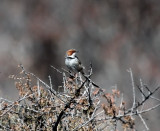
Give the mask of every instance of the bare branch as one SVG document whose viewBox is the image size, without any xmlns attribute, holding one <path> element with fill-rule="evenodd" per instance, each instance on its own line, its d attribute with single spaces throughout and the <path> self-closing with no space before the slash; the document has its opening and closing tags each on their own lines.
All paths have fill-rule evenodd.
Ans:
<svg viewBox="0 0 160 131">
<path fill-rule="evenodd" d="M 138 114 L 138 115 L 140 118 L 146 129 L 146 130 L 150 130 L 149 129 L 148 127 L 141 114 Z"/>
<path fill-rule="evenodd" d="M 63 88 L 64 92 L 58 92 L 53 89 L 52 80 L 50 76 L 48 76 L 49 84 L 46 83 L 35 75 L 25 70 L 25 69 L 21 64 L 22 73 L 13 77 L 16 82 L 16 87 L 19 93 L 20 98 L 17 101 L 13 102 L 3 98 L 0 98 L 0 113 L 1 121 L 6 123 L 2 124 L 0 122 L 0 127 L 4 130 L 51 130 L 55 131 L 60 130 L 72 130 L 74 131 L 83 129 L 84 130 L 118 130 L 119 124 L 121 125 L 124 130 L 130 129 L 135 131 L 135 118 L 138 116 L 142 122 L 145 128 L 145 130 L 149 130 L 149 127 L 143 117 L 143 114 L 151 111 L 160 107 L 160 104 L 155 105 L 147 108 L 147 110 L 144 106 L 147 102 L 147 101 L 151 99 L 157 102 L 160 102 L 160 99 L 153 96 L 157 91 L 160 87 L 155 88 L 153 91 L 149 87 L 144 85 L 140 78 L 140 87 L 138 84 L 137 86 L 141 96 L 139 101 L 136 102 L 136 97 L 137 97 L 133 75 L 131 68 L 127 71 L 130 73 L 133 96 L 132 106 L 129 108 L 127 108 L 127 104 L 124 98 L 124 93 L 121 93 L 117 88 L 117 84 L 111 92 L 106 92 L 99 86 L 92 81 L 91 77 L 92 73 L 93 75 L 92 64 L 90 64 L 90 68 L 88 72 L 89 75 L 79 74 L 81 73 L 74 74 L 64 69 L 61 71 L 52 66 L 50 66 L 59 73 L 63 75 L 63 85 L 59 86 Z M 8 120 L 9 122 L 5 121 Z"/>
<path fill-rule="evenodd" d="M 133 75 L 131 68 L 127 71 L 130 73 L 130 74 L 132 86 L 133 92 L 133 102 L 131 110 L 131 114 L 132 113 L 135 107 L 136 101 L 135 97 L 136 99 L 135 92 L 135 87 Z"/>
</svg>

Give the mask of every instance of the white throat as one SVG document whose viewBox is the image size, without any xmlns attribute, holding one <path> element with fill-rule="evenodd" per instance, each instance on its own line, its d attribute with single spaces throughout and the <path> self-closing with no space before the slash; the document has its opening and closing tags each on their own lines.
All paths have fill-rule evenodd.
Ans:
<svg viewBox="0 0 160 131">
<path fill-rule="evenodd" d="M 71 55 L 67 57 L 75 58 L 76 57 L 76 53 L 71 54 L 73 55 Z"/>
</svg>

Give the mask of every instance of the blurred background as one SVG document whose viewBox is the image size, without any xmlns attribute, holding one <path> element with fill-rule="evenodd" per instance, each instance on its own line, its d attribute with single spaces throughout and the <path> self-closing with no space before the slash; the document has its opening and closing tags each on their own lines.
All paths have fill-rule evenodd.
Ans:
<svg viewBox="0 0 160 131">
<path fill-rule="evenodd" d="M 135 80 L 135 84 L 138 86 L 140 77 L 145 85 L 146 83 L 152 91 L 159 85 L 160 81 L 160 0 L 75 0 L 11 0 L 2 0 L 0 4 L 0 97 L 4 97 L 10 99 L 16 99 L 18 95 L 15 88 L 14 81 L 7 76 L 20 73 L 17 66 L 19 64 L 23 64 L 26 69 L 35 74 L 43 80 L 48 83 L 48 75 L 52 76 L 52 82 L 55 88 L 62 84 L 62 76 L 50 67 L 50 64 L 59 69 L 65 68 L 64 61 L 65 51 L 71 48 L 79 50 L 79 56 L 83 64 L 86 68 L 86 74 L 91 61 L 93 65 L 93 75 L 92 79 L 99 85 L 109 91 L 116 85 L 120 91 L 124 93 L 124 99 L 128 102 L 132 102 L 132 89 L 130 75 L 127 71 L 127 69 L 132 68 Z M 160 118 L 159 109 L 146 114 L 147 123 L 150 129 L 155 131 L 159 131 Z M 139 129 L 144 129 L 143 124 L 139 125 Z M 155 104 L 151 100 L 150 105 Z M 160 95 L 158 92 L 156 96 Z"/>
</svg>

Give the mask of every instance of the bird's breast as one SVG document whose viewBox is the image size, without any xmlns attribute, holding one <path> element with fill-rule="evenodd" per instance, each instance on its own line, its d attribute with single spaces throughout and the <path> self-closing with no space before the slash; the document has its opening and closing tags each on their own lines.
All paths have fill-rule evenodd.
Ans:
<svg viewBox="0 0 160 131">
<path fill-rule="evenodd" d="M 79 64 L 78 59 L 74 59 L 67 58 L 65 59 L 65 63 L 67 66 L 71 66 L 78 65 Z"/>
</svg>

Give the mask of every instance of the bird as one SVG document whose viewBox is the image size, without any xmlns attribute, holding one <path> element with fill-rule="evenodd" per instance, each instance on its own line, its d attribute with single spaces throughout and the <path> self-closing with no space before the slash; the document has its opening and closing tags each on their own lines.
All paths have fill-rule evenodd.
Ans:
<svg viewBox="0 0 160 131">
<path fill-rule="evenodd" d="M 80 72 L 83 76 L 84 74 L 84 68 L 82 64 L 81 63 L 81 62 L 77 56 L 78 51 L 74 49 L 70 49 L 66 51 L 65 64 L 69 70 L 75 73 L 76 73 Z"/>
</svg>

